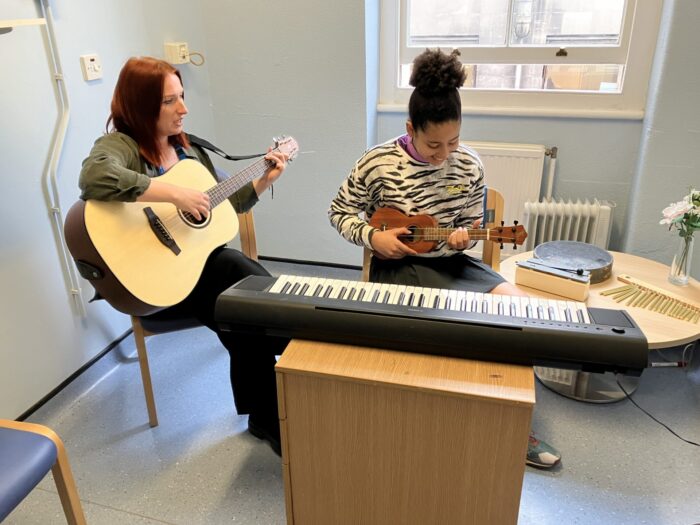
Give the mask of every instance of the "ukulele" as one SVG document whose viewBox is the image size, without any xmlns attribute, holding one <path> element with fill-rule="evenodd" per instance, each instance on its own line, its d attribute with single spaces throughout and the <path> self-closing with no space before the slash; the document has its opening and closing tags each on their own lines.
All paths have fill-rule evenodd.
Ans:
<svg viewBox="0 0 700 525">
<path fill-rule="evenodd" d="M 398 235 L 398 239 L 418 253 L 427 253 L 434 250 L 439 241 L 445 241 L 457 228 L 440 228 L 436 220 L 428 215 L 417 215 L 409 216 L 393 208 L 383 207 L 377 209 L 368 223 L 375 228 L 383 231 L 398 228 L 407 228 L 411 233 Z M 471 240 L 485 240 L 499 243 L 502 249 L 505 243 L 513 243 L 514 247 L 521 245 L 527 237 L 524 227 L 516 221 L 510 226 L 505 226 L 503 220 L 500 226 L 488 229 L 466 229 Z"/>
</svg>

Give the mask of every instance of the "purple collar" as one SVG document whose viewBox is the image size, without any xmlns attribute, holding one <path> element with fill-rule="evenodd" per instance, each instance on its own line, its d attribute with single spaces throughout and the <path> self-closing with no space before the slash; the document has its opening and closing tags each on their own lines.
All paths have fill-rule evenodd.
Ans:
<svg viewBox="0 0 700 525">
<path fill-rule="evenodd" d="M 415 160 L 419 162 L 425 163 L 429 163 L 429 161 L 422 157 L 417 151 L 415 147 L 412 142 L 411 135 L 406 134 L 398 138 L 399 145 Z"/>
</svg>

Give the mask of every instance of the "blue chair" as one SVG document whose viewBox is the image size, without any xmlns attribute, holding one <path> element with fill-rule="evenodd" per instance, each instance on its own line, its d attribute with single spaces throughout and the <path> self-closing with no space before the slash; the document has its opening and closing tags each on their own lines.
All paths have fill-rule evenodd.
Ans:
<svg viewBox="0 0 700 525">
<path fill-rule="evenodd" d="M 46 475 L 51 469 L 67 521 L 70 525 L 82 525 L 86 523 L 82 508 L 63 443 L 56 433 L 47 427 L 36 424 L 0 419 L 0 523 L 4 520 L 12 511 L 34 488 Z"/>
</svg>

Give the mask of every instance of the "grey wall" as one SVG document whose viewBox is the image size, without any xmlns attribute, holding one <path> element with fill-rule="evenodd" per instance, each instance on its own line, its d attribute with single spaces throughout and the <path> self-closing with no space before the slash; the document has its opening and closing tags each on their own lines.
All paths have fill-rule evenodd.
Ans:
<svg viewBox="0 0 700 525">
<path fill-rule="evenodd" d="M 629 224 L 629 234 L 626 239 L 625 250 L 669 264 L 679 241 L 675 230 L 671 233 L 658 224 L 662 208 L 686 195 L 690 186 L 700 190 L 700 105 L 698 98 L 700 91 L 700 60 L 694 51 L 698 46 L 698 25 L 700 21 L 700 2 L 665 0 L 662 25 L 650 89 L 650 103 L 644 120 L 637 167 L 630 200 L 629 212 L 625 224 Z M 700 275 L 700 257 L 696 246 L 691 275 L 697 279 Z"/>
<path fill-rule="evenodd" d="M 123 62 L 131 55 L 161 55 L 164 40 L 188 41 L 191 50 L 205 54 L 204 66 L 180 65 L 187 92 L 187 129 L 208 138 L 230 152 L 260 152 L 276 134 L 291 134 L 300 142 L 302 152 L 276 186 L 274 201 L 267 193 L 255 211 L 259 250 L 263 255 L 295 259 L 360 264 L 362 251 L 341 239 L 328 224 L 325 210 L 350 168 L 368 144 L 403 133 L 405 114 L 375 114 L 376 79 L 371 77 L 376 63 L 376 1 L 332 3 L 318 0 L 241 2 L 162 0 L 143 2 L 135 0 L 50 0 L 56 20 L 58 48 L 71 101 L 71 118 L 58 174 L 63 213 L 76 200 L 79 166 L 95 138 L 103 131 L 115 78 Z M 1 214 L 5 225 L 0 231 L 0 337 L 0 417 L 16 418 L 128 328 L 128 319 L 104 304 L 89 304 L 87 318 L 80 318 L 72 307 L 46 206 L 42 179 L 57 114 L 56 98 L 46 56 L 46 40 L 40 27 L 22 27 L 0 37 L 0 150 L 5 199 Z M 658 224 L 661 209 L 698 182 L 698 105 L 693 96 L 699 92 L 700 70 L 691 51 L 697 48 L 700 3 L 667 0 L 649 113 L 646 122 L 633 121 L 465 116 L 464 139 L 540 143 L 561 148 L 554 193 L 562 197 L 594 197 L 617 201 L 612 246 L 644 254 L 669 264 L 673 237 Z M 104 80 L 86 83 L 81 78 L 78 56 L 98 52 L 104 65 Z M 25 0 L 4 0 L 0 4 L 0 20 L 36 17 L 36 5 Z M 223 160 L 219 165 L 233 172 L 241 167 Z M 83 296 L 89 297 L 89 285 L 84 283 Z"/>
<path fill-rule="evenodd" d="M 216 135 L 220 147 L 228 151 L 255 152 L 269 144 L 272 137 L 281 134 L 291 135 L 299 142 L 301 152 L 274 188 L 274 201 L 267 193 L 254 210 L 259 252 L 268 256 L 317 261 L 348 261 L 361 264 L 361 250 L 344 243 L 329 225 L 326 212 L 329 203 L 356 157 L 366 147 L 364 2 L 329 2 L 321 0 L 282 3 L 271 0 L 252 2 L 224 2 L 208 0 L 202 12 L 207 36 L 207 53 L 212 85 L 212 103 L 216 117 Z M 229 163 L 226 169 L 235 169 L 235 165 Z"/>
</svg>

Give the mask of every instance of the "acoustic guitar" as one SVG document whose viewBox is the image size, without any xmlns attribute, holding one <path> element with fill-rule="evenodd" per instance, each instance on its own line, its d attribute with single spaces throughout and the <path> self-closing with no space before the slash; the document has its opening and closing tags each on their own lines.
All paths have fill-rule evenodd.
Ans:
<svg viewBox="0 0 700 525">
<path fill-rule="evenodd" d="M 398 235 L 399 240 L 419 253 L 427 253 L 434 250 L 439 241 L 445 241 L 457 228 L 441 228 L 433 217 L 428 215 L 417 215 L 409 216 L 396 209 L 388 207 L 383 207 L 377 209 L 370 219 L 369 224 L 375 228 L 382 230 L 401 228 L 407 228 L 411 233 Z M 522 244 L 528 236 L 523 226 L 514 221 L 513 225 L 506 227 L 502 221 L 501 226 L 488 229 L 467 229 L 471 240 L 485 240 L 499 243 L 502 248 L 505 243 L 513 243 L 514 247 Z"/>
<path fill-rule="evenodd" d="M 193 159 L 182 160 L 157 179 L 166 183 L 201 190 L 209 195 L 211 207 L 208 217 L 198 220 L 191 214 L 178 209 L 171 203 L 156 202 L 78 201 L 69 209 L 64 226 L 66 242 L 81 275 L 91 283 L 99 295 L 108 301 L 115 309 L 130 315 L 147 315 L 182 301 L 193 289 L 200 277 L 206 260 L 214 249 L 232 240 L 238 234 L 238 222 L 235 210 L 227 199 L 247 183 L 262 175 L 273 165 L 272 161 L 262 158 L 241 171 L 213 186 L 212 175 L 205 166 Z M 292 161 L 298 152 L 298 145 L 292 137 L 277 139 L 274 149 L 283 153 Z"/>
</svg>

